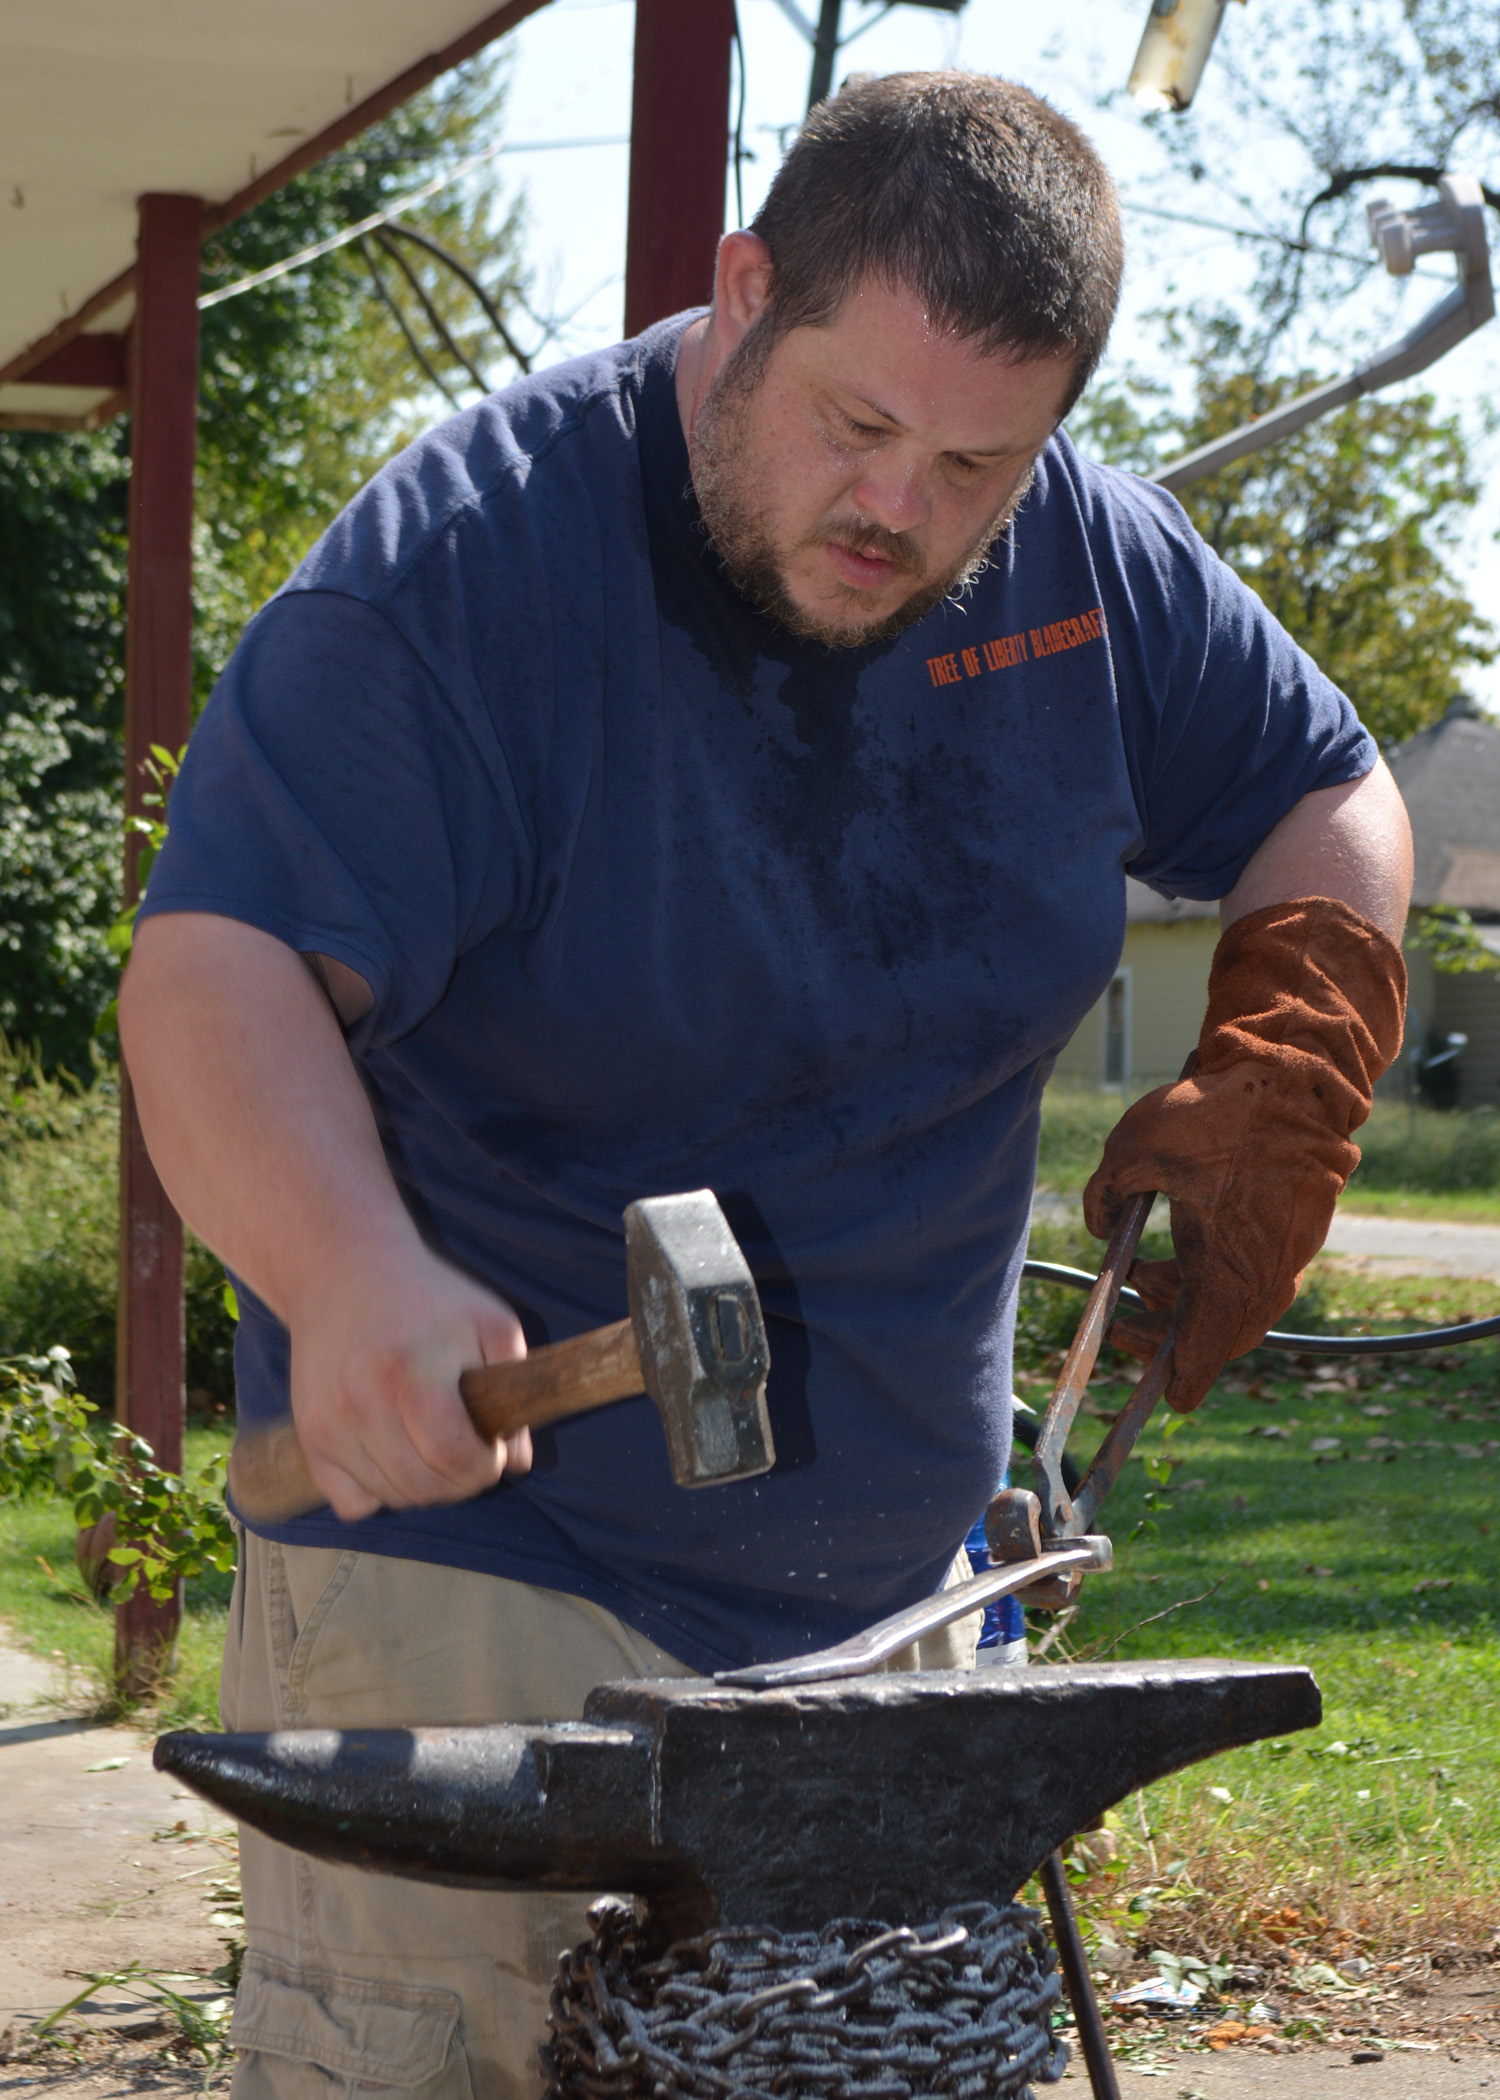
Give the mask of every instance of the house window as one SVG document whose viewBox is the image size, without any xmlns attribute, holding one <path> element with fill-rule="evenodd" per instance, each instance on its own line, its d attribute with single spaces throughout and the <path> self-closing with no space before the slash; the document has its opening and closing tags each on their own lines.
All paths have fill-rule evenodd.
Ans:
<svg viewBox="0 0 1500 2100">
<path fill-rule="evenodd" d="M 1102 1083 L 1105 1087 L 1124 1088 L 1130 1079 L 1130 970 L 1123 969 L 1114 976 L 1107 989 L 1104 1006 Z"/>
</svg>

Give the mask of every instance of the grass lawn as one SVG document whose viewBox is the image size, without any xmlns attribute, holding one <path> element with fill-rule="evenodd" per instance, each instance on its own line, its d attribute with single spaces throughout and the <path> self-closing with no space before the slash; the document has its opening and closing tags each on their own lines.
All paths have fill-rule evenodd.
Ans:
<svg viewBox="0 0 1500 2100">
<path fill-rule="evenodd" d="M 70 1506 L 62 1499 L 0 1500 L 0 1618 L 20 1644 L 66 1663 L 73 1690 L 96 1712 L 118 1711 L 112 1688 L 114 1613 L 90 1597 L 77 1570 L 73 1553 L 75 1531 Z M 212 1571 L 187 1585 L 177 1672 L 162 1700 L 145 1719 L 152 1729 L 174 1726 L 217 1726 L 218 1664 L 233 1577 Z M 228 1446 L 233 1431 L 223 1424 L 188 1424 L 185 1461 L 190 1473 Z"/>
</svg>

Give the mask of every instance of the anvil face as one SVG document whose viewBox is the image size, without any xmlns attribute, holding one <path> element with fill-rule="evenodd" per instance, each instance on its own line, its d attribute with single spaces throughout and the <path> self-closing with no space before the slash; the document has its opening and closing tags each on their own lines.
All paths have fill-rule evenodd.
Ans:
<svg viewBox="0 0 1500 2100">
<path fill-rule="evenodd" d="M 1215 1660 L 886 1675 L 764 1693 L 694 1679 L 607 1684 L 590 1695 L 582 1723 L 393 1731 L 307 1731 L 255 1736 L 165 1735 L 154 1761 L 266 1835 L 339 1862 L 461 1886 L 632 1890 L 648 1897 L 681 1932 L 727 1922 L 813 1930 L 838 1914 L 917 1921 L 956 1901 L 1008 1901 L 1052 1849 L 1138 1787 L 1222 1750 L 1319 1723 L 1319 1689 L 1306 1669 Z"/>
</svg>

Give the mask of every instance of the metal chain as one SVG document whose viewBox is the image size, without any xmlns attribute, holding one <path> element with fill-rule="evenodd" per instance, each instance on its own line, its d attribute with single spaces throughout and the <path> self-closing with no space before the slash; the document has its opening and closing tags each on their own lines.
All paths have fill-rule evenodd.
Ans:
<svg viewBox="0 0 1500 2100">
<path fill-rule="evenodd" d="M 870 1920 L 836 1919 L 817 1932 L 785 1934 L 759 1927 L 715 1929 L 652 1957 L 630 1904 L 607 1897 L 589 1910 L 595 1938 L 561 1957 L 548 2022 L 553 2040 L 540 2051 L 550 2100 L 866 2100 L 1028 2100 L 1030 2082 L 1053 2083 L 1062 2077 L 1068 2050 L 1052 2033 L 1051 2014 L 1061 1995 L 1052 1952 L 1037 1913 L 1019 1905 L 959 1904 L 917 1931 Z"/>
</svg>

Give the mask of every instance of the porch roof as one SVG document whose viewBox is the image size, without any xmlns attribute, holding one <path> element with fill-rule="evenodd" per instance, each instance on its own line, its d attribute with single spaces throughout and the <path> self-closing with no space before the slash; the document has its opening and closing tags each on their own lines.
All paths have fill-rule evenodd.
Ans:
<svg viewBox="0 0 1500 2100">
<path fill-rule="evenodd" d="M 126 383 L 124 334 L 133 312 L 138 196 L 153 191 L 191 194 L 207 199 L 206 228 L 225 224 L 547 2 L 519 0 L 486 7 L 475 0 L 171 0 L 0 0 L 0 423 L 86 428 L 118 410 Z"/>
</svg>

